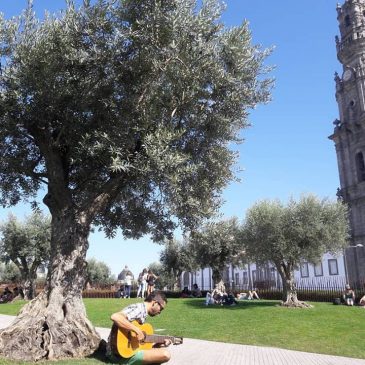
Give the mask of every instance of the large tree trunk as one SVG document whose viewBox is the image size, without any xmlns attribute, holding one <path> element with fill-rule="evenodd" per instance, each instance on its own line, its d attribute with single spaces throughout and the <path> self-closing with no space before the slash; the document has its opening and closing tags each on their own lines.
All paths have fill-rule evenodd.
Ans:
<svg viewBox="0 0 365 365">
<path fill-rule="evenodd" d="M 278 271 L 281 277 L 283 285 L 283 300 L 281 305 L 287 307 L 304 308 L 308 308 L 312 306 L 302 301 L 298 301 L 297 292 L 294 279 L 294 275 L 290 267 L 282 265 Z"/>
<path fill-rule="evenodd" d="M 84 223 L 82 219 L 78 219 L 66 212 L 63 216 L 53 216 L 52 221 L 51 257 L 45 290 L 33 300 L 24 307 L 12 325 L 0 332 L 0 355 L 12 359 L 34 361 L 49 359 L 55 359 L 75 357 L 82 357 L 92 354 L 99 346 L 100 338 L 92 324 L 87 318 L 82 298 L 82 289 L 84 285 L 85 258 L 88 244 L 89 225 Z"/>
<path fill-rule="evenodd" d="M 23 285 L 24 297 L 25 300 L 30 300 L 34 299 L 36 293 L 35 286 L 36 275 L 35 273 L 31 273 L 26 277 L 25 278 L 22 284 Z"/>
<path fill-rule="evenodd" d="M 222 270 L 216 268 L 212 268 L 212 279 L 215 287 L 216 286 L 221 292 L 225 292 L 226 291 L 225 286 L 222 275 Z"/>
</svg>

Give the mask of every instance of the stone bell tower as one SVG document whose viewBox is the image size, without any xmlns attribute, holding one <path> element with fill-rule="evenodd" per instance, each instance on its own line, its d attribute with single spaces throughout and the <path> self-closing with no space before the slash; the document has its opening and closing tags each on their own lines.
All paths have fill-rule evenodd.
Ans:
<svg viewBox="0 0 365 365">
<path fill-rule="evenodd" d="M 365 279 L 365 162 L 365 37 L 365 0 L 346 0 L 343 5 L 337 4 L 337 18 L 339 23 L 340 37 L 336 36 L 337 57 L 343 68 L 341 75 L 335 73 L 336 97 L 339 109 L 339 118 L 334 121 L 334 132 L 329 138 L 335 142 L 340 180 L 340 186 L 337 195 L 345 201 L 350 206 L 351 241 L 350 246 L 345 251 L 345 259 L 348 278 L 351 284 L 357 287 L 362 286 Z"/>
</svg>

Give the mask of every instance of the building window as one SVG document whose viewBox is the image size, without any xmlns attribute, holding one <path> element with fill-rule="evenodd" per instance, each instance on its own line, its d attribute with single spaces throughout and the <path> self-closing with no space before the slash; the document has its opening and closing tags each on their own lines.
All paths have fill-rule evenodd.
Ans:
<svg viewBox="0 0 365 365">
<path fill-rule="evenodd" d="M 276 274 L 276 270 L 273 266 L 271 269 L 270 267 L 270 279 L 271 281 L 275 281 L 276 277 L 275 272 Z"/>
<path fill-rule="evenodd" d="M 237 285 L 238 287 L 239 283 L 239 273 L 235 273 L 235 285 Z"/>
<path fill-rule="evenodd" d="M 257 278 L 256 273 L 257 273 L 256 270 L 253 270 L 252 273 L 252 279 L 253 283 L 255 283 Z"/>
<path fill-rule="evenodd" d="M 356 161 L 356 165 L 358 181 L 360 182 L 365 181 L 365 166 L 363 154 L 362 152 L 358 152 L 355 157 Z"/>
<path fill-rule="evenodd" d="M 315 265 L 314 266 L 314 273 L 316 277 L 323 276 L 323 267 L 322 263 L 320 263 Z"/>
<path fill-rule="evenodd" d="M 328 262 L 329 271 L 329 275 L 338 275 L 338 266 L 337 259 L 329 259 Z"/>
<path fill-rule="evenodd" d="M 245 271 L 243 273 L 243 284 L 248 284 L 248 273 L 249 272 Z"/>
<path fill-rule="evenodd" d="M 309 271 L 308 264 L 309 263 L 305 262 L 303 263 L 302 263 L 300 267 L 301 277 L 304 278 L 309 277 Z"/>
<path fill-rule="evenodd" d="M 344 20 L 345 22 L 345 26 L 347 26 L 347 27 L 351 25 L 350 16 L 348 15 L 346 15 Z"/>
</svg>

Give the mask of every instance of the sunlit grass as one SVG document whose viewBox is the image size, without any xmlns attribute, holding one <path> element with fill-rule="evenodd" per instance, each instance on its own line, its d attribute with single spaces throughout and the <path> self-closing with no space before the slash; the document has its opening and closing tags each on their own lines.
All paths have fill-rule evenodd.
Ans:
<svg viewBox="0 0 365 365">
<path fill-rule="evenodd" d="M 350 357 L 365 358 L 365 308 L 358 307 L 335 306 L 329 303 L 312 303 L 314 307 L 310 309 L 290 309 L 277 306 L 278 302 L 265 300 L 240 302 L 237 306 L 231 307 L 211 306 L 205 307 L 203 299 L 170 299 L 167 307 L 161 316 L 149 319 L 155 329 L 163 329 L 160 333 L 184 337 L 250 345 L 278 347 L 288 349 Z M 88 316 L 95 326 L 109 328 L 111 324 L 110 315 L 137 300 L 133 299 L 85 299 L 85 304 Z M 0 305 L 0 313 L 5 314 L 16 315 L 23 303 L 5 304 Z M 62 365 L 79 364 L 91 365 L 103 363 L 96 359 L 56 362 Z M 1 365 L 19 365 L 24 363 L 0 360 Z"/>
</svg>

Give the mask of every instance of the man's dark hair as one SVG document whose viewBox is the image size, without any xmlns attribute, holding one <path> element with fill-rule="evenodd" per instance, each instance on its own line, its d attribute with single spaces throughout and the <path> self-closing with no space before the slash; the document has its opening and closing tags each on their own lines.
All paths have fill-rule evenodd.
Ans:
<svg viewBox="0 0 365 365">
<path fill-rule="evenodd" d="M 167 303 L 167 299 L 165 293 L 164 293 L 160 291 L 154 291 L 148 295 L 145 300 L 145 302 L 150 302 L 155 301 L 159 302 L 163 301 L 163 302 Z"/>
</svg>

